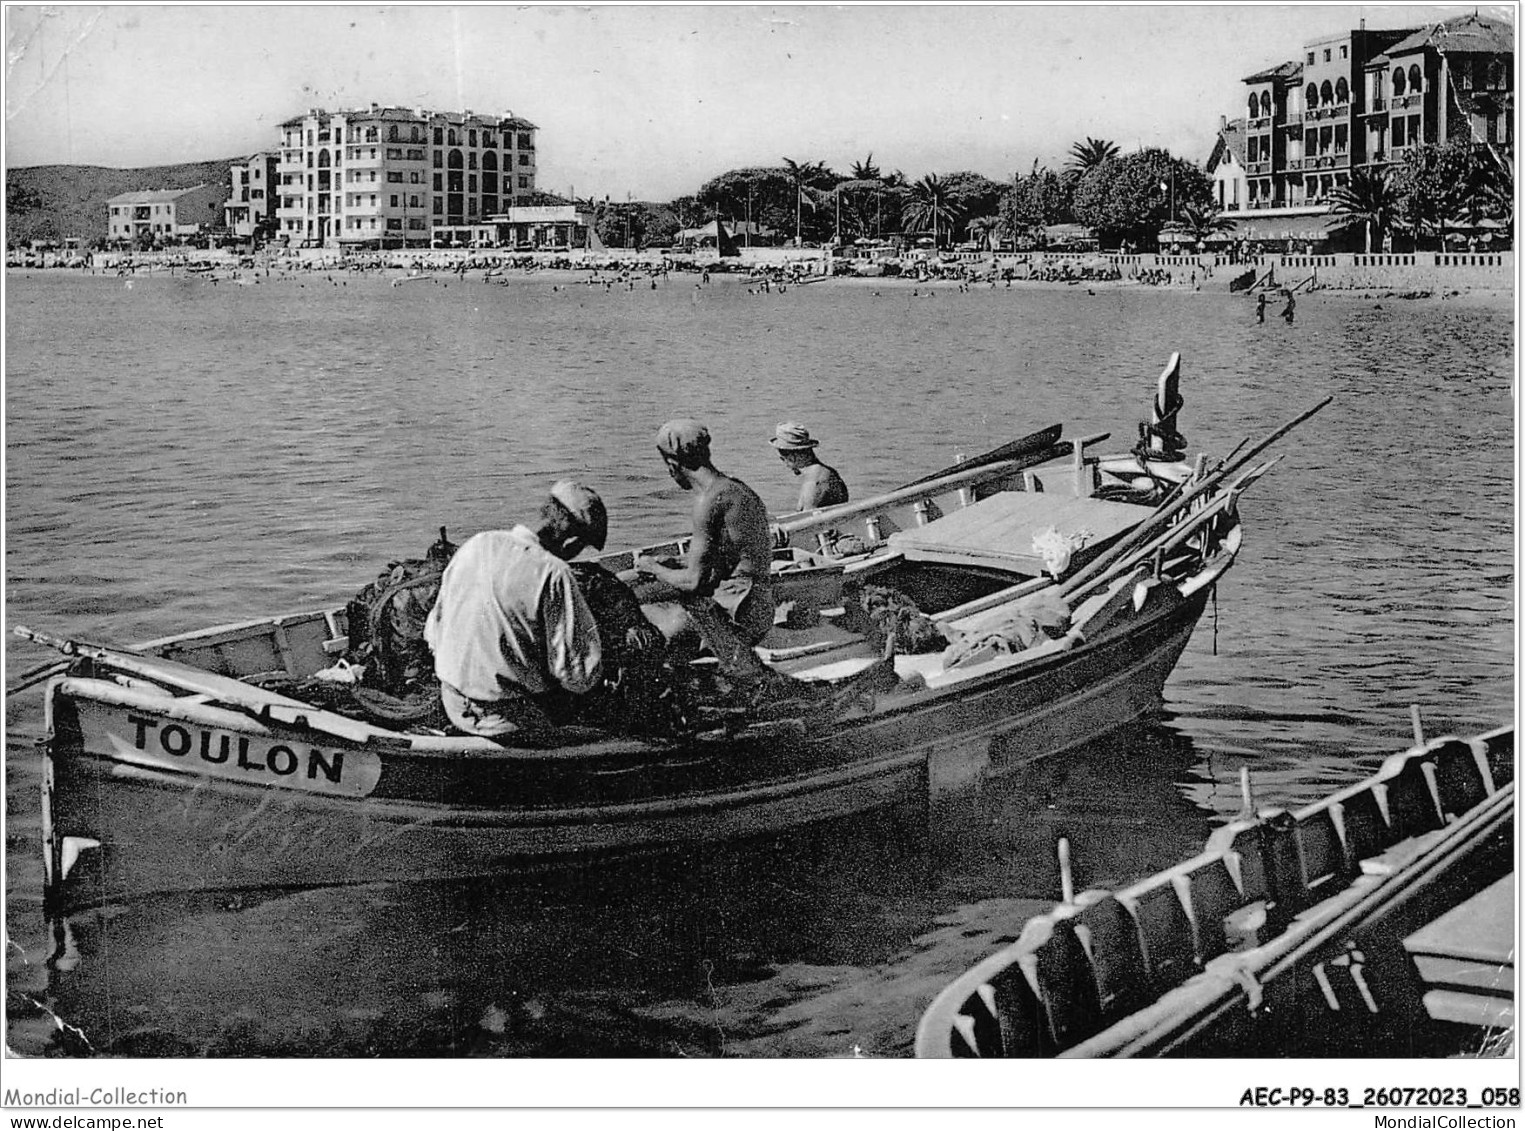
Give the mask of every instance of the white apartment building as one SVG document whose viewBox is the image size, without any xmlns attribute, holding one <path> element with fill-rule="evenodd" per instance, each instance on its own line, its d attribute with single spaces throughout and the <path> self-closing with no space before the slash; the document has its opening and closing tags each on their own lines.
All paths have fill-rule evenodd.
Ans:
<svg viewBox="0 0 1525 1131">
<path fill-rule="evenodd" d="M 368 109 L 335 111 L 315 109 L 280 124 L 277 230 L 292 246 L 429 247 L 435 228 L 470 228 L 504 212 L 536 189 L 536 125 L 510 113 L 495 116 L 371 105 Z"/>
</svg>

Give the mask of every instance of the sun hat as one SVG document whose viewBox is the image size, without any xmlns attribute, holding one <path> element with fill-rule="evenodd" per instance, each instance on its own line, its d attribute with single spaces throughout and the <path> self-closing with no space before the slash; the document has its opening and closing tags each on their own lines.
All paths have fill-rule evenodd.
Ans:
<svg viewBox="0 0 1525 1131">
<path fill-rule="evenodd" d="M 569 478 L 558 482 L 551 488 L 550 497 L 561 505 L 586 533 L 588 542 L 598 551 L 604 548 L 607 536 L 607 514 L 605 506 L 598 494 L 588 487 Z"/>
<path fill-rule="evenodd" d="M 683 462 L 691 462 L 694 458 L 708 459 L 710 445 L 710 435 L 708 429 L 697 421 L 685 417 L 667 421 L 657 432 L 656 445 L 658 452 Z"/>
<path fill-rule="evenodd" d="M 775 437 L 769 442 L 781 451 L 807 450 L 818 446 L 818 441 L 811 437 L 806 427 L 796 422 L 790 421 L 777 425 Z"/>
</svg>

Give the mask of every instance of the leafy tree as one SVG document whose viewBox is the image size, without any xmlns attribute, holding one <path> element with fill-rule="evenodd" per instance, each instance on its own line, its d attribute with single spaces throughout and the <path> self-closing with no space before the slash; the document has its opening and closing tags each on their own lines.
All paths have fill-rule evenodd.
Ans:
<svg viewBox="0 0 1525 1131">
<path fill-rule="evenodd" d="M 934 247 L 941 247 L 942 232 L 956 222 L 958 215 L 947 184 L 936 174 L 928 174 L 910 187 L 909 196 L 904 214 L 906 224 L 920 230 L 930 227 L 933 234 Z"/>
<path fill-rule="evenodd" d="M 955 219 L 954 228 L 965 217 L 989 215 L 998 212 L 1001 199 L 1006 190 L 1004 183 L 991 180 L 981 174 L 969 171 L 961 171 L 944 175 L 941 179 L 946 190 Z"/>
<path fill-rule="evenodd" d="M 1514 218 L 1515 187 L 1513 165 L 1490 151 L 1474 162 L 1474 169 L 1466 187 L 1465 209 L 1469 223 L 1476 225 L 1483 220 L 1499 221 L 1512 230 Z"/>
<path fill-rule="evenodd" d="M 1386 168 L 1378 167 L 1352 169 L 1349 181 L 1335 188 L 1331 196 L 1334 212 L 1350 216 L 1363 223 L 1365 230 L 1365 250 L 1369 254 L 1375 246 L 1380 247 L 1385 236 L 1393 227 L 1399 203 Z"/>
<path fill-rule="evenodd" d="M 1071 219 L 1070 201 L 1073 188 L 1064 176 L 1046 167 L 1040 167 L 1036 159 L 1028 177 L 1015 173 L 1003 199 L 1002 210 L 1003 226 L 1013 239 L 1023 235 L 1031 235 L 1046 225 L 1065 222 Z"/>
<path fill-rule="evenodd" d="M 1457 140 L 1444 145 L 1426 144 L 1410 150 L 1392 177 L 1392 188 L 1398 200 L 1397 213 L 1417 241 L 1431 233 L 1443 248 L 1446 229 L 1465 211 L 1468 184 L 1474 176 L 1475 157 L 1472 145 L 1467 140 Z"/>
<path fill-rule="evenodd" d="M 1066 172 L 1072 181 L 1079 180 L 1092 170 L 1108 161 L 1118 157 L 1119 147 L 1113 142 L 1088 136 L 1084 142 L 1077 142 L 1072 145 L 1070 152 L 1070 160 L 1066 166 Z"/>
<path fill-rule="evenodd" d="M 697 209 L 686 210 L 687 227 L 696 226 L 715 216 L 731 219 L 745 219 L 750 215 L 752 222 L 782 230 L 787 229 L 795 211 L 795 189 L 783 169 L 775 167 L 749 167 L 729 171 L 711 179 L 701 187 L 696 197 Z"/>
<path fill-rule="evenodd" d="M 1141 245 L 1156 243 L 1160 229 L 1187 206 L 1207 206 L 1211 200 L 1211 180 L 1193 164 L 1175 157 L 1163 149 L 1152 148 L 1104 161 L 1086 172 L 1075 185 L 1073 209 L 1076 220 L 1094 229 L 1105 246 L 1116 246 L 1125 239 Z"/>
</svg>

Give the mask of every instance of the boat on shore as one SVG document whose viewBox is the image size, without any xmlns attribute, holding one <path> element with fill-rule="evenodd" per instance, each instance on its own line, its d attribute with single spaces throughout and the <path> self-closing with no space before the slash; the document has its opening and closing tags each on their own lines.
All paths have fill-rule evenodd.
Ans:
<svg viewBox="0 0 1525 1131">
<path fill-rule="evenodd" d="M 1064 903 L 1024 923 L 1017 941 L 975 966 L 940 993 L 922 1017 L 915 1042 L 917 1057 L 1438 1056 L 1512 1046 L 1514 1019 L 1514 735 L 1512 725 L 1466 740 L 1442 737 L 1389 757 L 1375 775 L 1298 811 L 1266 810 L 1217 829 L 1199 856 L 1121 890 L 1072 893 L 1066 876 Z"/>
<path fill-rule="evenodd" d="M 1158 707 L 1163 686 L 1240 544 L 1239 495 L 1271 466 L 1253 458 L 1315 408 L 1233 461 L 1187 463 L 1172 451 L 1103 457 L 1090 453 L 1106 434 L 1067 439 L 1057 424 L 864 501 L 778 519 L 774 586 L 782 616 L 757 653 L 801 688 L 798 699 L 756 710 L 720 705 L 681 733 L 655 734 L 571 726 L 555 748 L 520 749 L 445 730 L 354 716 L 287 692 L 347 653 L 349 627 L 343 605 L 206 629 L 122 649 L 15 629 L 70 656 L 47 676 L 44 817 L 48 905 L 65 910 L 166 892 L 309 886 L 486 875 L 526 864 L 767 835 L 900 803 L 921 813 L 940 796 L 1083 743 Z M 869 594 L 890 598 L 933 644 L 907 650 L 895 627 L 856 618 Z M 606 553 L 597 563 L 614 574 L 629 568 L 633 551 Z M 1172 357 L 1157 406 L 1171 402 L 1179 361 Z M 682 538 L 640 552 L 682 553 Z"/>
</svg>

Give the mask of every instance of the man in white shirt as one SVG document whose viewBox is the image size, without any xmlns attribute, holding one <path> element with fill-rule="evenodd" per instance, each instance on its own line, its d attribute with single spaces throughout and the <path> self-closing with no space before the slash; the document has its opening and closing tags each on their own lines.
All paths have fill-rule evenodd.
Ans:
<svg viewBox="0 0 1525 1131">
<path fill-rule="evenodd" d="M 607 514 L 596 492 L 569 479 L 553 486 L 533 525 L 481 532 L 468 539 L 457 551 L 444 572 L 437 601 L 426 623 L 425 636 L 434 654 L 443 705 L 452 722 L 463 731 L 511 744 L 535 744 L 554 736 L 557 700 L 593 690 L 601 678 L 602 650 L 597 626 L 567 563 L 588 546 L 602 550 L 607 536 Z"/>
</svg>

